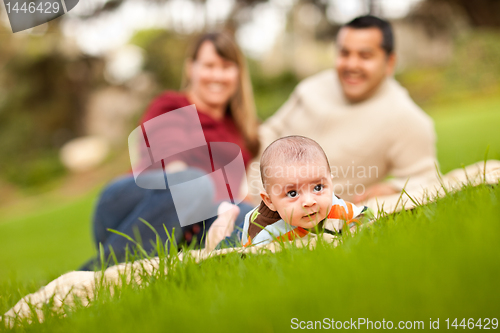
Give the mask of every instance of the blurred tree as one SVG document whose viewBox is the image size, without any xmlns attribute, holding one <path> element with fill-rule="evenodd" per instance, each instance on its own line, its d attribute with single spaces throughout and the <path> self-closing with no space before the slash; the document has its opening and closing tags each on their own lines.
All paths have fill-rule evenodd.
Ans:
<svg viewBox="0 0 500 333">
<path fill-rule="evenodd" d="M 226 20 L 222 24 L 222 29 L 223 28 L 229 31 L 235 32 L 238 27 L 249 19 L 249 10 L 257 5 L 257 4 L 266 2 L 269 0 L 235 0 L 232 8 Z M 124 4 L 127 0 L 110 0 L 105 2 L 99 7 L 98 7 L 93 11 L 80 16 L 81 18 L 86 19 L 94 18 L 102 14 L 103 14 L 115 11 Z M 204 30 L 208 28 L 207 23 L 207 0 L 190 0 L 191 2 L 202 6 L 205 10 Z M 150 3 L 165 3 L 172 0 L 141 0 Z"/>
<path fill-rule="evenodd" d="M 2 49 L 0 55 L 3 67 L 0 73 L 0 176 L 21 186 L 38 185 L 64 172 L 58 158 L 58 148 L 68 140 L 80 134 L 85 101 L 92 85 L 102 82 L 103 62 L 98 59 L 77 54 L 72 56 L 65 55 L 64 48 L 57 24 L 51 22 L 48 33 L 42 36 L 26 35 L 19 37 L 8 34 L 1 34 Z"/>
<path fill-rule="evenodd" d="M 422 106 L 445 102 L 455 102 L 462 99 L 481 98 L 485 96 L 496 95 L 500 92 L 500 64 L 498 60 L 500 56 L 500 31 L 476 29 L 457 36 L 454 47 L 453 57 L 447 65 L 439 67 L 417 68 L 411 69 L 397 75 L 397 79 L 408 89 L 413 99 Z"/>
<path fill-rule="evenodd" d="M 425 0 L 419 7 L 419 11 L 423 16 L 434 17 L 437 21 L 441 20 L 446 21 L 451 18 L 441 15 L 435 16 L 437 10 L 438 14 L 443 12 L 443 5 L 450 7 L 464 14 L 469 22 L 473 27 L 477 27 L 500 28 L 500 1 L 496 0 L 473 0 L 475 1 L 467 0 Z"/>
<path fill-rule="evenodd" d="M 178 90 L 181 84 L 183 65 L 184 60 L 187 54 L 186 50 L 191 40 L 191 36 L 178 34 L 162 29 L 148 29 L 137 32 L 131 39 L 130 43 L 139 46 L 145 50 L 145 56 L 144 69 L 152 74 L 160 85 L 161 89 L 169 89 Z"/>
<path fill-rule="evenodd" d="M 438 0 L 441 1 L 447 1 L 457 5 L 464 9 L 472 25 L 478 27 L 489 27 L 500 28 L 500 1 L 496 0 L 476 0 L 472 1 L 468 0 Z"/>
</svg>

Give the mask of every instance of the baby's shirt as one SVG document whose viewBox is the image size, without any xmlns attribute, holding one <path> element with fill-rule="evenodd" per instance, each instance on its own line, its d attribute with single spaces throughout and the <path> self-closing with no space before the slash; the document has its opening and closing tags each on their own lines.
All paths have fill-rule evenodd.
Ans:
<svg viewBox="0 0 500 333">
<path fill-rule="evenodd" d="M 293 226 L 285 222 L 281 217 L 278 212 L 270 210 L 263 201 L 261 204 L 246 214 L 245 219 L 242 236 L 242 245 L 246 246 L 267 244 L 275 240 L 279 240 L 286 241 L 307 236 L 311 231 L 301 227 Z M 350 228 L 355 224 L 361 224 L 361 219 L 366 217 L 370 219 L 373 215 L 366 205 L 358 207 L 335 196 L 332 197 L 332 206 L 326 218 L 322 221 L 318 223 L 318 227 L 328 233 L 338 234 L 346 223 Z"/>
</svg>

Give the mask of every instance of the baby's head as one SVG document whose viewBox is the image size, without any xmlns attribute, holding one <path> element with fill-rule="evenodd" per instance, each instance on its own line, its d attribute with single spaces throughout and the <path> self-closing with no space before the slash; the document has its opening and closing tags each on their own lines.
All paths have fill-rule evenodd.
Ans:
<svg viewBox="0 0 500 333">
<path fill-rule="evenodd" d="M 326 156 L 322 148 L 314 140 L 300 136 L 289 136 L 277 140 L 267 147 L 261 158 L 260 168 L 263 185 L 265 191 L 261 193 L 262 200 L 272 211 L 277 211 L 286 222 L 292 225 L 307 228 L 313 227 L 327 216 L 331 206 L 333 193 L 330 167 Z"/>
</svg>

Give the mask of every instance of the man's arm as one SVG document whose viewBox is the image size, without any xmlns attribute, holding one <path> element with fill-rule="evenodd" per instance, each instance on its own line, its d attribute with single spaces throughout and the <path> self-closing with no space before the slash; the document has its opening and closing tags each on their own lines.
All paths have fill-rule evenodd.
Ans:
<svg viewBox="0 0 500 333">
<path fill-rule="evenodd" d="M 437 164 L 436 151 L 436 135 L 433 122 L 426 114 L 417 114 L 416 116 L 401 122 L 393 128 L 395 136 L 391 145 L 388 151 L 388 160 L 390 164 L 390 173 L 394 178 L 389 180 L 387 184 L 391 185 L 397 192 L 401 191 L 407 182 L 406 189 L 419 189 L 422 184 L 426 184 L 436 179 L 436 168 Z"/>
<path fill-rule="evenodd" d="M 374 197 L 386 196 L 400 192 L 402 190 L 398 186 L 391 183 L 390 181 L 385 182 L 377 183 L 366 188 L 362 193 L 358 195 L 354 195 L 352 199 L 353 203 L 359 203 Z"/>
</svg>

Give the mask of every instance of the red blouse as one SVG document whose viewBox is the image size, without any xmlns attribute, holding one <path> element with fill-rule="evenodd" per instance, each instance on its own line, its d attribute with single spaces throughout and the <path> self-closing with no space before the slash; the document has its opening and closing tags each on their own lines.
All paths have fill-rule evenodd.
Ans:
<svg viewBox="0 0 500 333">
<path fill-rule="evenodd" d="M 234 143 L 240 147 L 245 167 L 246 169 L 252 158 L 251 154 L 246 147 L 242 136 L 236 126 L 231 115 L 228 112 L 223 119 L 219 120 L 214 119 L 205 113 L 201 112 L 197 109 L 200 122 L 207 143 L 214 142 L 225 142 Z M 156 98 L 150 105 L 140 121 L 141 125 L 150 120 L 165 113 L 194 104 L 188 100 L 186 95 L 178 92 L 171 91 L 167 91 Z M 179 159 L 190 166 L 197 167 L 208 172 L 212 172 L 213 170 L 208 169 L 205 160 L 206 150 L 200 149 L 193 149 L 188 152 L 172 157 L 163 162 L 168 165 L 169 160 L 174 160 Z M 173 135 L 177 141 L 189 140 L 189 133 L 181 129 L 171 133 L 162 133 L 162 135 Z M 150 146 L 146 136 L 146 143 L 148 147 Z"/>
</svg>

